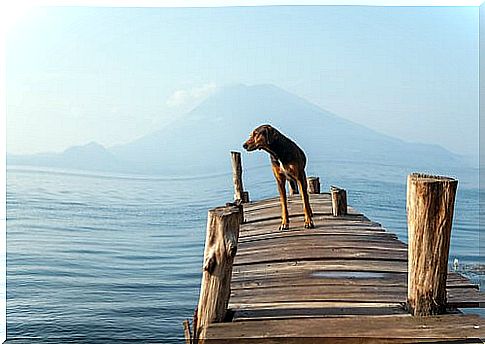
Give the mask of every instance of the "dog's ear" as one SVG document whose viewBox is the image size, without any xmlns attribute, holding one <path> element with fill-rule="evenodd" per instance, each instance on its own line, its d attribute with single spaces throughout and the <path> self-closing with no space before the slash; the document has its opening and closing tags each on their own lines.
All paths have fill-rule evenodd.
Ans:
<svg viewBox="0 0 485 344">
<path fill-rule="evenodd" d="M 266 140 L 267 144 L 271 144 L 274 142 L 276 134 L 273 128 L 272 127 L 267 125 L 263 127 L 262 133 Z"/>
</svg>

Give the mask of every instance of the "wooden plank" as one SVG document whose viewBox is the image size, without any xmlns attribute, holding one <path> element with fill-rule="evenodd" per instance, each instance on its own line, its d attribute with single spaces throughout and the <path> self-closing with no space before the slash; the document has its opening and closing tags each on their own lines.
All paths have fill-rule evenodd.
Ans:
<svg viewBox="0 0 485 344">
<path fill-rule="evenodd" d="M 296 309 L 325 308 L 343 308 L 372 307 L 376 308 L 380 307 L 382 308 L 403 306 L 403 303 L 393 302 L 391 303 L 387 302 L 373 302 L 343 301 L 294 301 L 292 302 L 256 302 L 249 304 L 241 304 L 235 303 L 231 304 L 233 311 L 259 309 L 277 309 L 281 310 L 289 308 Z"/>
<path fill-rule="evenodd" d="M 485 293 L 480 292 L 474 288 L 447 288 L 447 304 L 459 308 L 485 308 Z"/>
<path fill-rule="evenodd" d="M 457 340 L 428 338 L 427 339 L 415 338 L 364 338 L 360 337 L 356 338 L 355 337 L 351 338 L 343 337 L 338 338 L 334 337 L 315 338 L 309 337 L 283 338 L 240 338 L 235 341 L 239 344 L 316 344 L 314 343 L 323 344 L 346 344 L 356 342 L 360 344 L 393 344 L 416 343 L 431 343 L 454 344 L 483 344 L 482 340 L 478 338 L 459 339 Z M 203 341 L 204 343 L 217 344 L 228 343 L 228 340 L 222 339 L 211 339 Z"/>
<path fill-rule="evenodd" d="M 301 246 L 307 246 L 312 247 L 316 245 L 323 247 L 332 247 L 341 245 L 367 247 L 375 245 L 381 247 L 387 247 L 398 248 L 407 251 L 406 244 L 398 240 L 393 240 L 391 236 L 383 235 L 380 233 L 373 233 L 366 236 L 349 234 L 344 236 L 337 234 L 321 232 L 296 231 L 301 234 L 282 236 L 284 235 L 268 237 L 264 239 L 258 238 L 247 238 L 239 241 L 238 251 L 249 249 L 254 250 L 267 247 L 271 247 L 284 246 L 288 247 Z"/>
<path fill-rule="evenodd" d="M 268 276 L 265 278 L 257 278 L 239 279 L 233 282 L 231 286 L 233 290 L 249 288 L 269 288 L 277 286 L 301 286 L 324 285 L 331 285 L 337 287 L 341 285 L 378 286 L 398 286 L 407 287 L 407 273 L 391 273 L 339 272 L 321 272 L 315 275 L 308 273 L 295 273 L 294 275 L 280 276 Z M 447 289 L 462 288 L 470 288 L 478 290 L 478 285 L 472 283 L 465 278 L 455 278 L 450 272 L 447 282 Z"/>
<path fill-rule="evenodd" d="M 244 208 L 245 213 L 245 217 L 248 223 L 265 221 L 276 217 L 280 214 L 280 210 L 281 204 L 276 205 L 256 210 L 247 209 L 247 207 Z M 331 217 L 332 213 L 331 204 L 316 204 L 312 203 L 312 209 L 315 215 Z M 300 202 L 300 204 L 289 202 L 288 207 L 289 215 L 292 217 L 301 216 L 303 213 L 303 206 Z M 369 220 L 363 214 L 348 206 L 348 211 L 347 215 L 339 217 L 340 220 L 345 219 L 356 219 Z"/>
<path fill-rule="evenodd" d="M 376 229 L 356 229 L 352 228 L 336 229 L 329 228 L 324 230 L 292 230 L 280 232 L 263 232 L 258 234 L 246 233 L 241 233 L 240 244 L 258 241 L 263 241 L 268 239 L 281 238 L 300 238 L 305 237 L 319 239 L 327 239 L 319 237 L 337 236 L 337 235 L 343 238 L 351 237 L 350 238 L 356 237 L 365 240 L 366 238 L 375 239 L 388 239 L 386 240 L 398 239 L 395 234 Z"/>
<path fill-rule="evenodd" d="M 407 262 L 407 251 L 397 248 L 397 249 L 378 247 L 363 248 L 353 247 L 304 247 L 300 246 L 291 248 L 279 247 L 277 251 L 270 247 L 257 250 L 249 250 L 240 253 L 234 262 L 234 266 L 241 265 L 281 262 L 298 260 L 298 261 L 322 259 L 352 259 L 391 260 L 395 260 Z"/>
<path fill-rule="evenodd" d="M 346 338 L 395 339 L 416 339 L 420 341 L 430 339 L 460 340 L 464 339 L 485 337 L 485 321 L 478 316 L 470 315 L 453 314 L 440 316 L 428 317 L 396 316 L 392 315 L 375 317 L 371 316 L 347 317 L 324 317 L 296 319 L 287 319 L 252 321 L 242 321 L 220 324 L 214 324 L 210 326 L 207 335 L 207 339 L 230 340 L 236 340 L 240 338 L 256 339 L 261 338 Z"/>
<path fill-rule="evenodd" d="M 319 223 L 322 228 L 330 228 L 342 226 L 347 227 L 378 227 L 382 229 L 380 224 L 369 220 L 362 216 L 354 215 L 350 215 L 339 217 L 334 217 L 329 215 L 314 213 L 314 219 L 319 221 Z M 278 214 L 273 213 L 270 215 L 265 215 L 265 217 L 261 216 L 261 219 L 250 221 L 249 219 L 240 227 L 244 231 L 254 229 L 259 229 L 267 227 L 279 219 Z M 294 221 L 300 221 L 304 214 L 301 212 L 296 214 L 290 214 L 290 218 Z"/>
<path fill-rule="evenodd" d="M 306 273 L 283 276 L 269 276 L 266 278 L 253 279 L 255 278 L 239 279 L 231 284 L 232 290 L 252 288 L 268 288 L 282 286 L 305 286 L 324 285 L 333 286 L 337 288 L 342 285 L 373 286 L 398 286 L 407 287 L 407 274 L 401 273 L 370 273 L 368 276 L 366 273 L 356 274 L 354 272 L 347 272 L 341 276 L 334 272 L 327 275 L 324 272 L 316 275 Z M 351 276 L 355 274 L 356 278 Z"/>
<path fill-rule="evenodd" d="M 315 301 L 353 301 L 384 302 L 388 303 L 397 302 L 406 302 L 407 288 L 402 286 L 358 286 L 352 285 L 348 286 L 342 285 L 337 288 L 333 286 L 323 285 L 318 285 L 314 286 L 285 286 L 269 288 L 260 288 L 233 290 L 231 294 L 230 303 L 243 303 L 284 302 Z"/>
<path fill-rule="evenodd" d="M 253 202 L 250 202 L 244 205 L 245 209 L 254 210 L 263 209 L 268 206 L 279 206 L 279 196 Z M 315 194 L 309 195 L 310 200 L 312 204 L 325 203 L 331 203 L 330 193 L 321 193 L 319 194 Z M 301 197 L 298 195 L 288 195 L 288 203 L 292 203 L 296 202 L 301 204 Z"/>
<path fill-rule="evenodd" d="M 356 260 L 350 259 L 346 260 L 336 259 L 328 259 L 326 260 L 302 261 L 291 261 L 265 264 L 265 263 L 235 266 L 233 270 L 233 280 L 250 275 L 255 278 L 259 275 L 262 276 L 269 276 L 277 273 L 283 275 L 291 274 L 296 272 L 315 273 L 326 271 L 333 271 L 376 272 L 380 273 L 391 272 L 398 272 L 407 273 L 407 266 L 406 262 L 400 261 L 372 260 Z"/>
<path fill-rule="evenodd" d="M 321 301 L 330 301 L 339 302 L 347 301 L 370 302 L 384 302 L 389 303 L 396 302 L 405 303 L 407 299 L 407 289 L 406 285 L 348 285 L 342 284 L 337 287 L 333 285 L 285 286 L 278 286 L 267 288 L 256 288 L 234 289 L 231 294 L 230 303 L 244 303 L 248 304 L 255 303 L 282 302 Z M 478 307 L 485 302 L 485 296 L 472 288 L 462 288 L 460 289 L 447 289 L 448 297 L 447 305 L 453 307 L 465 308 L 466 307 Z"/>
<path fill-rule="evenodd" d="M 388 306 L 363 306 L 360 303 L 358 307 L 353 306 L 347 307 L 315 307 L 295 308 L 287 307 L 283 309 L 275 308 L 259 308 L 240 310 L 236 311 L 232 321 L 259 320 L 277 319 L 298 318 L 308 318 L 334 316 L 354 316 L 371 315 L 375 316 L 390 315 L 406 315 L 407 317 L 408 312 L 402 304 L 388 304 Z"/>
<path fill-rule="evenodd" d="M 254 213 L 249 212 L 245 212 L 245 219 L 247 224 L 262 222 L 273 220 L 279 218 L 279 207 L 274 209 L 267 209 L 267 210 Z M 333 217 L 334 221 L 340 221 L 344 220 L 351 221 L 368 221 L 368 219 L 362 214 L 354 212 L 350 207 L 347 215 L 341 216 L 337 218 Z M 330 220 L 331 214 L 325 209 L 313 209 L 314 216 L 322 220 Z M 288 207 L 289 211 L 289 218 L 295 218 L 303 216 L 303 209 L 299 207 L 295 208 L 294 209 L 292 206 Z"/>
<path fill-rule="evenodd" d="M 335 233 L 350 234 L 355 233 L 372 231 L 378 233 L 389 233 L 383 228 L 369 223 L 367 224 L 359 222 L 350 222 L 331 225 L 322 221 L 317 217 L 314 218 L 315 225 L 315 229 L 304 229 L 303 224 L 303 217 L 298 217 L 300 218 L 290 220 L 290 229 L 287 231 L 279 231 L 280 219 L 276 218 L 267 221 L 264 225 L 254 225 L 250 227 L 247 224 L 242 226 L 241 233 L 241 239 L 250 236 L 261 235 L 270 233 L 274 235 L 274 234 L 298 232 L 314 233 L 325 232 L 329 233 L 331 232 Z"/>
</svg>

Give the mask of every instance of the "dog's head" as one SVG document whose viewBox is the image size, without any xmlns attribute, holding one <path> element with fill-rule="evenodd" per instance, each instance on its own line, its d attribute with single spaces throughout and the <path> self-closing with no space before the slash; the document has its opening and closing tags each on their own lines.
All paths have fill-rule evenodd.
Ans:
<svg viewBox="0 0 485 344">
<path fill-rule="evenodd" d="M 272 126 L 268 125 L 261 125 L 252 131 L 248 140 L 243 144 L 243 148 L 249 151 L 253 151 L 257 149 L 262 149 L 270 146 L 274 139 L 276 134 L 276 130 Z"/>
</svg>

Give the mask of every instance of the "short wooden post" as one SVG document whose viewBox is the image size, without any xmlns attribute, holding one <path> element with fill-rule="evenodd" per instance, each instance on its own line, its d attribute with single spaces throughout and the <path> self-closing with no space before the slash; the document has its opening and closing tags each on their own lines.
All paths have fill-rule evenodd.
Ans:
<svg viewBox="0 0 485 344">
<path fill-rule="evenodd" d="M 249 203 L 249 192 L 247 191 L 243 191 L 242 197 L 241 201 L 243 202 L 241 203 Z"/>
<path fill-rule="evenodd" d="M 313 177 L 313 176 L 307 178 L 308 189 L 308 193 L 313 194 L 319 194 L 320 192 L 320 184 L 319 177 Z"/>
<path fill-rule="evenodd" d="M 407 181 L 407 210 L 408 232 L 408 308 L 413 315 L 422 316 L 441 314 L 446 311 L 446 288 L 447 268 L 456 189 L 458 181 L 452 178 L 419 174 L 410 174 Z"/>
<path fill-rule="evenodd" d="M 187 344 L 193 344 L 192 341 L 191 333 L 190 329 L 190 325 L 188 320 L 185 320 L 183 323 L 184 330 L 185 342 Z"/>
<path fill-rule="evenodd" d="M 234 206 L 227 206 L 213 209 L 209 211 L 208 216 L 207 229 L 204 254 L 203 273 L 197 313 L 197 321 L 196 340 L 204 339 L 208 325 L 215 322 L 222 322 L 226 315 L 228 302 L 230 295 L 230 286 L 232 271 L 233 261 L 236 254 L 239 234 L 240 211 L 238 207 Z"/>
<path fill-rule="evenodd" d="M 333 186 L 331 186 L 332 211 L 333 216 L 342 216 L 347 215 L 347 203 L 346 190 Z"/>
<path fill-rule="evenodd" d="M 232 170 L 233 174 L 234 194 L 234 200 L 241 200 L 245 203 L 249 202 L 249 193 L 244 191 L 242 179 L 242 172 L 241 153 L 239 152 L 232 151 L 231 154 Z"/>
</svg>

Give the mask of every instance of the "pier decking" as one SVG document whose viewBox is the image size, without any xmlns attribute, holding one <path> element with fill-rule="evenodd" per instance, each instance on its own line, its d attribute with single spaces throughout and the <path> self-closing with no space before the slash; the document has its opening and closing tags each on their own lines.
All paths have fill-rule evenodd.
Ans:
<svg viewBox="0 0 485 344">
<path fill-rule="evenodd" d="M 449 271 L 447 282 L 447 303 L 449 310 L 447 314 L 427 317 L 411 316 L 405 307 L 407 299 L 407 245 L 399 240 L 395 235 L 350 207 L 346 216 L 332 217 L 330 194 L 310 194 L 316 229 L 303 229 L 303 218 L 301 200 L 298 195 L 289 197 L 290 231 L 279 231 L 280 215 L 280 204 L 277 198 L 244 204 L 244 223 L 240 225 L 237 253 L 234 259 L 229 304 L 229 314 L 225 321 L 208 325 L 205 337 L 205 342 L 264 343 L 340 343 L 354 342 L 363 343 L 394 343 L 429 342 L 456 343 L 482 343 L 480 337 L 485 338 L 485 321 L 477 315 L 462 315 L 459 308 L 484 306 L 485 297 L 478 291 L 478 287 L 460 274 Z"/>
</svg>

